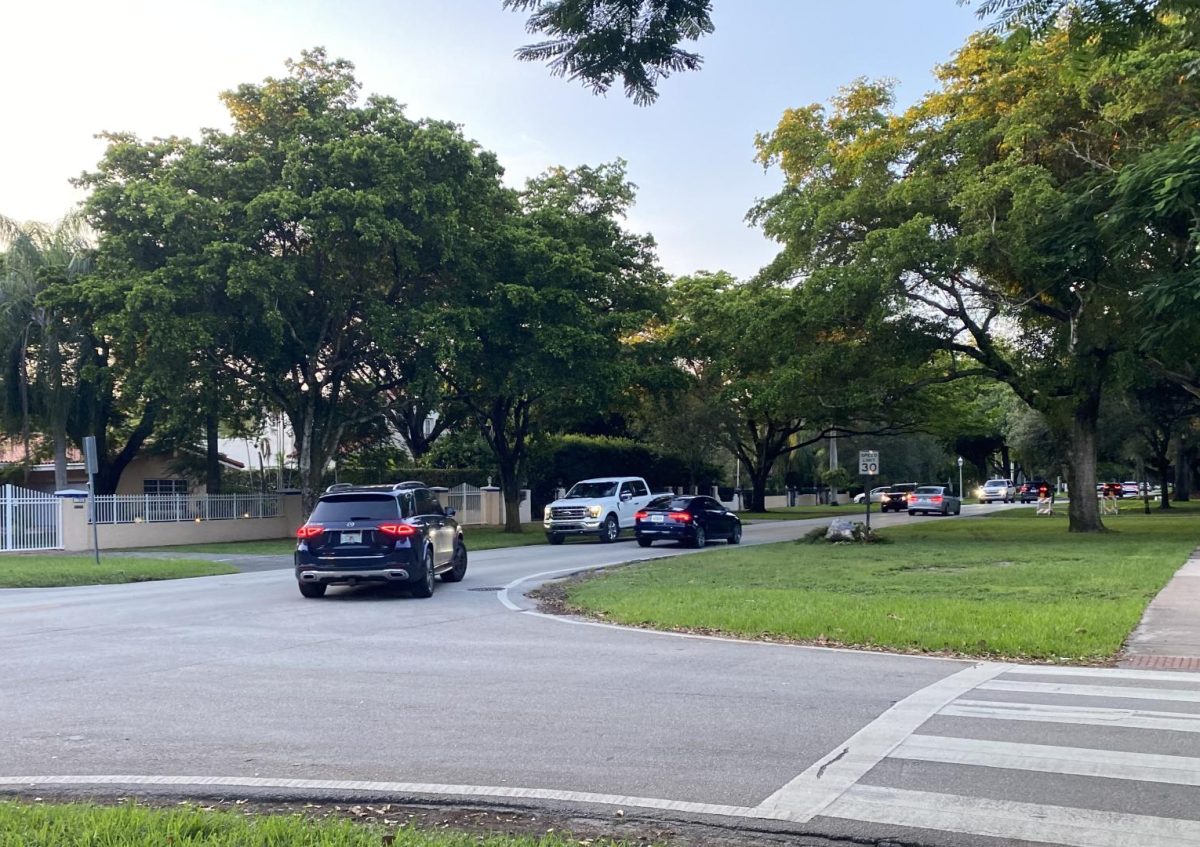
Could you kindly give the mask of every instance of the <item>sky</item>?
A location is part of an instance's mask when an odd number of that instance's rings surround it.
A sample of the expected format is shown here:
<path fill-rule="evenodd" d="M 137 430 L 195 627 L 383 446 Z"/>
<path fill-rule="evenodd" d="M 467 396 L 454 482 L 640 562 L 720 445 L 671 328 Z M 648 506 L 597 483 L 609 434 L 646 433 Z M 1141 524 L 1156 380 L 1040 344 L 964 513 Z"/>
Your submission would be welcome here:
<path fill-rule="evenodd" d="M 68 181 L 96 164 L 103 150 L 98 131 L 130 131 L 144 138 L 172 135 L 195 136 L 201 128 L 229 126 L 218 92 L 284 72 L 283 61 L 315 45 L 354 63 L 364 91 L 390 95 L 407 106 L 409 116 L 452 120 L 482 146 L 495 152 L 514 186 L 549 167 L 602 163 L 622 157 L 639 192 L 628 226 L 656 237 L 663 266 L 671 274 L 723 269 L 747 278 L 773 258 L 777 247 L 744 221 L 755 201 L 777 191 L 781 179 L 754 162 L 754 134 L 771 131 L 786 108 L 826 101 L 839 87 L 861 76 L 897 80 L 900 105 L 911 103 L 934 86 L 933 72 L 980 24 L 971 7 L 945 0 L 714 0 L 715 33 L 694 46 L 705 58 L 702 71 L 675 75 L 663 84 L 655 106 L 637 107 L 618 90 L 598 97 L 576 83 L 551 76 L 545 66 L 514 60 L 513 49 L 531 40 L 521 14 L 503 10 L 500 0 L 195 0 L 189 5 L 147 0 L 43 0 L 6 9 L 0 71 L 6 83 L 0 138 L 0 215 L 19 220 L 55 221 L 83 197 Z"/>

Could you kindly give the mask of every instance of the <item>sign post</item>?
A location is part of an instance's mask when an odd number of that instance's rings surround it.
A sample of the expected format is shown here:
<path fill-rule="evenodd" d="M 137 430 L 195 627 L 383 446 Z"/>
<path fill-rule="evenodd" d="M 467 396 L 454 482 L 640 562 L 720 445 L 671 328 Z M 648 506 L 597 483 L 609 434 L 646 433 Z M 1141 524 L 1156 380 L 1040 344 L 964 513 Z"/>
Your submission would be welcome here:
<path fill-rule="evenodd" d="M 94 436 L 86 436 L 83 440 L 85 459 L 85 467 L 88 479 L 89 516 L 93 527 L 93 546 L 96 565 L 100 564 L 98 541 L 98 511 L 96 507 L 94 477 L 98 469 L 96 446 L 96 440 Z"/>
<path fill-rule="evenodd" d="M 860 475 L 864 477 L 864 495 L 866 522 L 866 528 L 869 533 L 870 527 L 871 497 L 870 478 L 878 476 L 879 470 L 879 451 L 859 451 L 859 457 Z"/>

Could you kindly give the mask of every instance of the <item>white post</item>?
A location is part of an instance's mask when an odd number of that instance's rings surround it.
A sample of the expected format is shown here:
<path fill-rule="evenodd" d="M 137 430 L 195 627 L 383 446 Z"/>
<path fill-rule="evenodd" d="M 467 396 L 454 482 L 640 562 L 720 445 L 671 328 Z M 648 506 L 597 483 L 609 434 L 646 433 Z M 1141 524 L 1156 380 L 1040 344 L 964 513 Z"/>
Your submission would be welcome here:
<path fill-rule="evenodd" d="M 14 549 L 13 542 L 13 530 L 14 510 L 13 506 L 14 486 L 6 484 L 4 488 L 5 512 L 5 544 L 4 549 L 10 551 Z"/>

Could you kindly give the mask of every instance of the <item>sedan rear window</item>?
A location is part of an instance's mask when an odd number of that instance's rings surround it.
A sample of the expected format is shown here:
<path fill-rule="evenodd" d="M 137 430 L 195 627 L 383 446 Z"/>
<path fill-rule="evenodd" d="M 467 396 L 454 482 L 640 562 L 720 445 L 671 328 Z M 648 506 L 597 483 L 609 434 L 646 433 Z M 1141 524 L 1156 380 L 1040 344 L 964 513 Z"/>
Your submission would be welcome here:
<path fill-rule="evenodd" d="M 919 495 L 936 494 L 942 494 L 943 488 L 939 487 L 922 487 L 917 489 L 914 493 Z"/>
<path fill-rule="evenodd" d="M 396 519 L 399 515 L 396 497 L 386 495 L 356 494 L 334 497 L 320 500 L 316 506 L 310 520 L 314 522 L 340 522 L 360 520 Z"/>

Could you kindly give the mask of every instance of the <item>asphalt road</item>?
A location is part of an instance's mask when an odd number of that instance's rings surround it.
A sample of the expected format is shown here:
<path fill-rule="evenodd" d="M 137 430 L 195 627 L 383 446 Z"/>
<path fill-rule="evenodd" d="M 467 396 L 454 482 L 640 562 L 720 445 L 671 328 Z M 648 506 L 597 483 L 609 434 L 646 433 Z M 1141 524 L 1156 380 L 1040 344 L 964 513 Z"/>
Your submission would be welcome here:
<path fill-rule="evenodd" d="M 522 595 L 529 587 L 564 573 L 630 560 L 691 553 L 665 546 L 644 550 L 624 541 L 615 545 L 573 544 L 476 552 L 462 584 L 440 584 L 431 601 L 373 589 L 334 589 L 321 602 L 301 599 L 288 569 L 127 586 L 6 590 L 0 602 L 0 790 L 78 786 L 187 792 L 272 790 L 306 797 L 361 793 L 398 799 L 436 797 L 677 818 L 840 837 L 948 845 L 1040 842 L 1085 845 L 1200 845 L 1200 674 L 1032 668 L 648 633 L 539 615 Z M 747 528 L 744 544 L 797 538 L 812 522 L 762 522 Z M 968 506 L 963 518 L 1003 506 Z M 908 522 L 907 514 L 872 521 Z"/>

